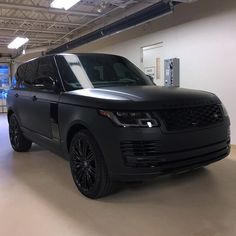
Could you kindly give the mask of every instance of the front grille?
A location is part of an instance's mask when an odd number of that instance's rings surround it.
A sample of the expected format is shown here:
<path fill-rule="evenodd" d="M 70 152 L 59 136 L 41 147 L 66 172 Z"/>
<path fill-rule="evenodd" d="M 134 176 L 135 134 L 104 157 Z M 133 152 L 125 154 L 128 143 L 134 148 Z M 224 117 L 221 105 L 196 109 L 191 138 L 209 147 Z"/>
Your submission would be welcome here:
<path fill-rule="evenodd" d="M 215 104 L 216 105 L 210 105 L 194 107 L 182 108 L 170 109 L 160 110 L 159 109 L 158 114 L 164 123 L 165 123 L 166 129 L 170 131 L 179 130 L 197 127 L 202 127 L 216 124 L 223 121 L 223 115 L 221 109 L 219 105 Z"/>
<path fill-rule="evenodd" d="M 138 167 L 146 167 L 155 166 L 159 163 L 160 159 L 159 160 L 157 159 L 158 155 L 160 152 L 160 143 L 157 139 L 153 141 L 125 141 L 121 142 L 121 151 L 127 166 Z"/>

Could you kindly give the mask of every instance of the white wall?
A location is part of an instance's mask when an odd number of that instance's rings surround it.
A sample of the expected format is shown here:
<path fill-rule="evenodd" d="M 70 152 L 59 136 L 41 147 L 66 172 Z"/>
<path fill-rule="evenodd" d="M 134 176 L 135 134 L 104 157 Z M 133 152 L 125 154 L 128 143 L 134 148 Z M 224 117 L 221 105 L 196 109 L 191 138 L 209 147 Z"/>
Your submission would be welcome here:
<path fill-rule="evenodd" d="M 122 55 L 128 58 L 137 65 L 140 66 L 140 51 L 141 47 L 157 43 L 163 41 L 162 58 L 169 58 L 176 57 L 180 58 L 181 66 L 180 76 L 181 80 L 181 87 L 198 89 L 210 91 L 218 95 L 226 106 L 231 118 L 231 123 L 232 143 L 236 145 L 236 0 L 230 0 L 220 1 L 218 0 L 202 0 L 192 4 L 185 4 L 178 6 L 173 14 L 136 28 L 90 44 L 76 50 L 77 51 L 92 51 L 103 52 Z"/>

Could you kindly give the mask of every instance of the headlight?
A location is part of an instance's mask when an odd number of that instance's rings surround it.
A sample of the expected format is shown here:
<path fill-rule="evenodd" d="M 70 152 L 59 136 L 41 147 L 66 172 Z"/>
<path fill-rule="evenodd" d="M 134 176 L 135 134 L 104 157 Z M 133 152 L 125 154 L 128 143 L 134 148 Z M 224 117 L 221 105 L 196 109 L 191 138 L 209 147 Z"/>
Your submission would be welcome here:
<path fill-rule="evenodd" d="M 156 127 L 160 126 L 159 122 L 158 121 L 151 113 L 147 112 L 113 112 L 109 111 L 99 110 L 99 113 L 103 116 L 108 118 L 113 121 L 113 122 L 119 126 L 124 127 L 147 127 L 151 128 L 152 127 Z"/>
<path fill-rule="evenodd" d="M 221 104 L 224 116 L 228 117 L 228 113 L 226 108 L 223 103 Z"/>

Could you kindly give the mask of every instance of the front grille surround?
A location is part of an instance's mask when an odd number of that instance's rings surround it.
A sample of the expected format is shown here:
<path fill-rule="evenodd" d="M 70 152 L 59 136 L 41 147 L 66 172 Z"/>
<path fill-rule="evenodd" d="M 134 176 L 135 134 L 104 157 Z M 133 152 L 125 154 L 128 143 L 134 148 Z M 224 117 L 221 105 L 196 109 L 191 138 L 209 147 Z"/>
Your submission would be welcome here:
<path fill-rule="evenodd" d="M 162 129 L 166 130 L 168 132 L 181 132 L 187 130 L 192 130 L 193 133 L 195 129 L 203 128 L 221 124 L 224 120 L 224 115 L 220 104 L 214 104 L 210 105 L 206 105 L 191 107 L 166 108 L 155 111 L 153 111 L 153 115 L 161 122 Z M 174 164 L 173 160 L 171 161 L 169 157 L 175 154 L 171 152 L 164 151 L 162 145 L 161 140 L 129 141 L 125 140 L 120 143 L 121 151 L 124 160 L 127 167 L 144 168 L 159 168 L 164 165 L 165 167 L 168 162 Z M 202 149 L 216 145 L 217 149 L 213 151 L 212 156 L 220 156 L 223 150 L 223 155 L 227 152 L 229 144 L 227 140 L 221 142 L 199 147 L 195 149 Z M 191 156 L 192 154 L 188 157 L 193 160 L 193 162 L 197 161 L 202 158 L 204 161 L 204 156 L 209 154 L 203 154 L 200 156 Z M 185 156 L 186 152 L 191 152 L 195 150 L 190 149 L 186 150 L 181 150 L 174 153 L 178 154 L 182 151 Z M 218 149 L 217 145 L 224 145 L 223 149 Z M 181 162 L 185 162 L 187 160 L 178 160 Z"/>

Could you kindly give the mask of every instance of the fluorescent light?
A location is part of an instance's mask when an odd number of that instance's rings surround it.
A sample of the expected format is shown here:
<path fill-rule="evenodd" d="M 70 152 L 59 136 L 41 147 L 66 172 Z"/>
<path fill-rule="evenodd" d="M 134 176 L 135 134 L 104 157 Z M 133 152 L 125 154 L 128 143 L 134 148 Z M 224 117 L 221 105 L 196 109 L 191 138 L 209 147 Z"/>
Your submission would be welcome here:
<path fill-rule="evenodd" d="M 16 37 L 8 46 L 9 49 L 17 49 L 29 41 L 29 40 L 28 38 Z"/>
<path fill-rule="evenodd" d="M 70 8 L 80 1 L 81 0 L 54 0 L 50 5 L 50 7 L 55 8 L 68 10 Z"/>

